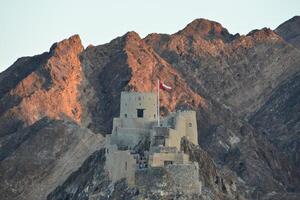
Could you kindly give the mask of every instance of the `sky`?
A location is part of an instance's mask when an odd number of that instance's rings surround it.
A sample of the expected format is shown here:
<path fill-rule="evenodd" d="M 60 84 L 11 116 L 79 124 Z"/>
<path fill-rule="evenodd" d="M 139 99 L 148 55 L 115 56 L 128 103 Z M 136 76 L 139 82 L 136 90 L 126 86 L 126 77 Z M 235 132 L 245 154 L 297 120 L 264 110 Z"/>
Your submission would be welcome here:
<path fill-rule="evenodd" d="M 122 35 L 129 31 L 136 31 L 142 38 L 151 33 L 166 33 L 171 34 L 183 28 L 189 23 L 197 18 L 204 18 L 219 22 L 232 33 L 246 34 L 254 29 L 260 29 L 264 27 L 274 29 L 283 22 L 291 18 L 296 15 L 300 15 L 300 0 L 199 0 L 0 0 L 0 72 L 4 70 L 14 63 L 16 59 L 25 56 L 31 56 L 48 51 L 52 44 L 76 34 L 80 35 L 82 42 L 85 47 L 90 44 L 97 45 L 106 43 L 118 36 Z"/>

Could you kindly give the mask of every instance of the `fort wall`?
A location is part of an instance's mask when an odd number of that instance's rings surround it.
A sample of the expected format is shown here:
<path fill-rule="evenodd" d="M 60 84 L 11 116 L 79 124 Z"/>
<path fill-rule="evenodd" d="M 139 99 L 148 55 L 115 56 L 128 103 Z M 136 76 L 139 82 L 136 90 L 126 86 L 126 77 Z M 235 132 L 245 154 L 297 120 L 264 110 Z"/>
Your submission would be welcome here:
<path fill-rule="evenodd" d="M 110 178 L 112 182 L 115 182 L 123 178 L 126 178 L 127 182 L 130 186 L 134 186 L 135 182 L 136 160 L 135 160 L 133 155 L 130 154 L 130 151 L 126 150 L 127 151 L 118 151 L 116 145 L 110 145 L 110 147 L 106 148 L 106 157 L 105 168 L 108 172 Z"/>
<path fill-rule="evenodd" d="M 161 167 L 165 166 L 169 164 L 186 164 L 190 163 L 188 155 L 181 152 L 179 154 L 178 152 L 174 153 L 166 152 L 162 152 L 164 153 L 153 153 L 153 154 L 149 156 L 149 165 L 152 167 Z"/>

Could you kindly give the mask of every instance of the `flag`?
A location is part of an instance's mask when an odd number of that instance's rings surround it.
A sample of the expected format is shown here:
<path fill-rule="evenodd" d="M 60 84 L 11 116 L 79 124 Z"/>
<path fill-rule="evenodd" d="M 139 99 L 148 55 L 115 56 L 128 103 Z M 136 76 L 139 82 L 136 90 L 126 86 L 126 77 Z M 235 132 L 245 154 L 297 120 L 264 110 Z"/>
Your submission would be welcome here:
<path fill-rule="evenodd" d="M 160 81 L 159 82 L 159 88 L 165 91 L 169 91 L 173 88 L 172 87 L 167 85 Z"/>

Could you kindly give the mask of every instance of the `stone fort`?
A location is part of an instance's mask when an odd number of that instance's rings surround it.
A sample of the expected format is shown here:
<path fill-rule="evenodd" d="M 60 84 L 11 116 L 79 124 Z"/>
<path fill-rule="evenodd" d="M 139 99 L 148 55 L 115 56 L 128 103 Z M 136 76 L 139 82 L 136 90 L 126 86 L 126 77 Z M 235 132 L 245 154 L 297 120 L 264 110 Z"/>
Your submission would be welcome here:
<path fill-rule="evenodd" d="M 105 167 L 109 174 L 111 181 L 114 182 L 125 178 L 129 186 L 140 185 L 139 181 L 141 178 L 139 176 L 147 174 L 147 170 L 163 168 L 170 174 L 173 179 L 175 189 L 180 192 L 197 193 L 201 193 L 201 183 L 199 180 L 199 171 L 198 163 L 191 162 L 188 155 L 183 152 L 181 148 L 181 139 L 184 137 L 194 144 L 198 144 L 197 124 L 195 111 L 178 111 L 170 114 L 160 120 L 160 124 L 158 124 L 157 107 L 157 97 L 155 93 L 121 92 L 120 116 L 113 119 L 113 126 L 112 133 L 106 137 L 106 162 Z"/>

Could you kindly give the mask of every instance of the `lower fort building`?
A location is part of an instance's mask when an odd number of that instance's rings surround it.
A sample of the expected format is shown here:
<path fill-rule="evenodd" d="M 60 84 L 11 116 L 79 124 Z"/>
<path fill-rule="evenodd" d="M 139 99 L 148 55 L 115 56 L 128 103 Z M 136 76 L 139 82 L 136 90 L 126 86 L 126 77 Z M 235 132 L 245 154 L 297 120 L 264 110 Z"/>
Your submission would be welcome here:
<path fill-rule="evenodd" d="M 195 145 L 199 144 L 198 143 L 197 124 L 195 111 L 178 111 L 167 116 L 161 119 L 158 125 L 157 106 L 157 98 L 156 93 L 121 92 L 120 115 L 118 118 L 114 118 L 112 134 L 108 135 L 106 139 L 106 162 L 105 167 L 109 174 L 111 181 L 114 182 L 125 178 L 129 186 L 135 186 L 140 184 L 141 177 L 145 178 L 150 170 L 161 169 L 165 169 L 173 180 L 175 190 L 179 192 L 197 193 L 201 193 L 201 183 L 199 180 L 199 170 L 198 163 L 190 161 L 188 154 L 185 154 L 181 148 L 181 139 L 185 138 Z"/>

